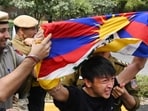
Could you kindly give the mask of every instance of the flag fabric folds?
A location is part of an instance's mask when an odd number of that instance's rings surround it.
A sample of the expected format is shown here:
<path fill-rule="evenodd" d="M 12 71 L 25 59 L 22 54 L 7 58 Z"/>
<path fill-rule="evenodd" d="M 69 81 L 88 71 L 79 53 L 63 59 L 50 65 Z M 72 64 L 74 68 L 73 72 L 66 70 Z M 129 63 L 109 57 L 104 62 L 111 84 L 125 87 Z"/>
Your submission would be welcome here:
<path fill-rule="evenodd" d="M 96 50 L 101 51 L 108 51 L 119 52 L 123 54 L 126 54 L 135 56 L 144 57 L 148 57 L 147 49 L 148 39 L 148 34 L 146 33 L 148 30 L 148 12 L 136 12 L 131 19 L 129 24 L 120 30 L 118 31 L 108 38 L 107 39 L 111 38 L 110 39 L 110 41 L 113 40 L 113 41 L 109 43 L 105 46 L 98 49 Z"/>
<path fill-rule="evenodd" d="M 131 12 L 127 13 L 123 13 L 106 15 L 90 17 L 73 19 L 70 20 L 60 21 L 49 23 L 44 24 L 40 27 L 44 30 L 45 37 L 46 36 L 50 33 L 52 34 L 51 42 L 52 40 L 51 50 L 49 56 L 39 63 L 37 66 L 38 79 L 41 80 L 51 80 L 70 74 L 74 72 L 74 68 L 76 67 L 90 55 L 93 50 L 104 51 L 120 52 L 120 53 L 143 57 L 148 57 L 148 12 Z"/>

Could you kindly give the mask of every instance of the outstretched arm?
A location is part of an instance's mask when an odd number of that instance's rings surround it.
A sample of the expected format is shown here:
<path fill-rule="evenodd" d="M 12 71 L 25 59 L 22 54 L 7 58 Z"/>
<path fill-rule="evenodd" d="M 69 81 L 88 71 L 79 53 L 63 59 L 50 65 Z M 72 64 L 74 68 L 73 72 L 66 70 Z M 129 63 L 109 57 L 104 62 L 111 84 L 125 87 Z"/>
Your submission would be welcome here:
<path fill-rule="evenodd" d="M 59 101 L 64 101 L 62 102 L 67 101 L 68 97 L 69 97 L 69 93 L 68 89 L 61 84 L 61 82 L 59 82 L 59 84 L 55 87 L 49 90 L 48 91 L 49 94 L 55 99 Z"/>
<path fill-rule="evenodd" d="M 135 77 L 135 76 L 144 66 L 147 60 L 146 58 L 134 57 L 132 63 L 127 66 L 117 77 L 118 82 L 121 84 L 126 84 Z"/>
<path fill-rule="evenodd" d="M 51 43 L 49 41 L 50 37 L 48 37 L 44 39 L 40 44 L 35 44 L 35 42 L 32 46 L 32 47 L 31 51 L 29 55 L 33 55 L 38 57 L 36 58 L 33 58 L 29 57 L 24 60 L 15 70 L 6 76 L 1 78 L 0 81 L 1 85 L 0 83 L 0 101 L 4 101 L 8 99 L 8 97 L 9 97 L 18 89 L 25 79 L 30 73 L 32 70 L 32 69 L 37 62 L 37 59 L 37 58 L 39 59 L 40 59 L 40 60 L 44 58 L 49 54 L 50 46 Z"/>

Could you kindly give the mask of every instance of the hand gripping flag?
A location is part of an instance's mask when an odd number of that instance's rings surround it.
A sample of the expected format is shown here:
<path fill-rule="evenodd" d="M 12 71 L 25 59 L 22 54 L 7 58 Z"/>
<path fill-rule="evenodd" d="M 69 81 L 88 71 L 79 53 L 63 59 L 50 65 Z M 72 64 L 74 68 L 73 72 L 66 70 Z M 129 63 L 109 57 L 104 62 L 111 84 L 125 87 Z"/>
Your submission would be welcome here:
<path fill-rule="evenodd" d="M 148 45 L 147 47 L 148 41 L 148 32 L 147 34 L 148 29 L 147 25 L 148 17 L 148 12 L 131 12 L 129 13 L 123 13 L 107 15 L 90 17 L 85 18 L 81 18 L 69 20 L 43 24 L 41 27 L 44 31 L 45 36 L 47 36 L 50 32 L 52 35 L 52 39 L 51 37 L 52 44 L 50 53 L 48 57 L 46 58 L 39 64 L 37 66 L 38 79 L 41 80 L 45 80 L 47 81 L 62 77 L 71 73 L 74 72 L 74 67 L 77 67 L 83 60 L 88 58 L 88 56 L 92 51 L 97 49 L 97 51 L 108 51 L 119 52 L 136 56 L 144 57 L 148 57 Z"/>

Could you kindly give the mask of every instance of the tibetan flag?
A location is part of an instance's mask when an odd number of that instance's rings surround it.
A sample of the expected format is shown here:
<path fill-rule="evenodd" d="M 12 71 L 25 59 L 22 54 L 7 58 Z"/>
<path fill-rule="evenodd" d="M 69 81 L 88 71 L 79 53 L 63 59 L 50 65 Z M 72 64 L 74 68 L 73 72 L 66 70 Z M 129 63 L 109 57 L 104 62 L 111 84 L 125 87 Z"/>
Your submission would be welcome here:
<path fill-rule="evenodd" d="M 105 39 L 108 39 L 109 42 L 105 45 L 99 46 L 100 48 L 97 49 L 98 52 L 105 51 L 119 52 L 119 53 L 131 55 L 141 57 L 147 58 L 148 56 L 148 38 L 148 32 L 147 34 L 148 28 L 148 12 L 136 12 L 138 13 L 134 14 L 134 18 L 133 16 L 129 24 L 120 30 Z"/>
<path fill-rule="evenodd" d="M 52 39 L 51 37 L 52 44 L 50 53 L 48 57 L 44 59 L 41 63 L 36 66 L 38 66 L 37 70 L 38 74 L 39 74 L 38 79 L 43 80 L 52 80 L 72 73 L 76 70 L 73 69 L 78 66 L 81 62 L 88 58 L 88 57 L 94 50 L 101 51 L 107 51 L 120 52 L 126 54 L 134 55 L 135 56 L 148 57 L 148 45 L 147 47 L 148 41 L 148 22 L 148 12 L 131 12 L 127 13 L 123 13 L 106 15 L 90 17 L 74 19 L 70 20 L 60 21 L 49 23 L 44 24 L 40 27 L 44 30 L 45 37 L 46 36 L 50 33 L 52 34 Z"/>

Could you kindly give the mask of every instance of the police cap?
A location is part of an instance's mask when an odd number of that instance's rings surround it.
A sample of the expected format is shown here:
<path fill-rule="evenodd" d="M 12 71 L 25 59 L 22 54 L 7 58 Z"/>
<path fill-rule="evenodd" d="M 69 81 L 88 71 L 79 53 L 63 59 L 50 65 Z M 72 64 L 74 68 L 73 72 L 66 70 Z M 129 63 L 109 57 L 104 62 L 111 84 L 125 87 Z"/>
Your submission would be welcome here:
<path fill-rule="evenodd" d="M 18 27 L 25 28 L 29 28 L 34 27 L 38 25 L 38 20 L 37 20 L 34 18 L 30 16 L 26 15 L 21 15 L 17 17 L 16 17 L 13 22 L 15 26 L 16 25 Z"/>
<path fill-rule="evenodd" d="M 5 11 L 0 11 L 0 23 L 7 23 L 8 21 L 8 17 L 9 19 L 8 13 L 4 12 Z"/>

